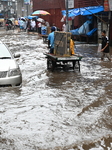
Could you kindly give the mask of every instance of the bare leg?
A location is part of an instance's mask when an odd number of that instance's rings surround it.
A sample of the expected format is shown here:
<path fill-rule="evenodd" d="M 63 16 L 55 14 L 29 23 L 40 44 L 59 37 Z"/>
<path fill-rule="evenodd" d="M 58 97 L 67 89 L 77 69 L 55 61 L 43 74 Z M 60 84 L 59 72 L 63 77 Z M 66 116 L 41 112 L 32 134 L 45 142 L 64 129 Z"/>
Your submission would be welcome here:
<path fill-rule="evenodd" d="M 105 56 L 105 53 L 103 51 L 101 54 L 101 61 L 103 61 Z"/>
<path fill-rule="evenodd" d="M 106 53 L 106 57 L 107 57 L 110 62 L 111 60 L 111 58 L 109 53 Z"/>

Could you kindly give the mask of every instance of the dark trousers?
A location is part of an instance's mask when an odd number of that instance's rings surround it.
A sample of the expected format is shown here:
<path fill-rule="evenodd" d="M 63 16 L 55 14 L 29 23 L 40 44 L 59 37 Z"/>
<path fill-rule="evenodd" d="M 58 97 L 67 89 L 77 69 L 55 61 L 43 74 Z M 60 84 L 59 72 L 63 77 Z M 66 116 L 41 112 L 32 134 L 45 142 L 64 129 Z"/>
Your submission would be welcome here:
<path fill-rule="evenodd" d="M 38 28 L 38 33 L 41 34 L 41 27 Z"/>
<path fill-rule="evenodd" d="M 54 54 L 54 48 L 50 48 L 50 53 L 53 54 Z"/>

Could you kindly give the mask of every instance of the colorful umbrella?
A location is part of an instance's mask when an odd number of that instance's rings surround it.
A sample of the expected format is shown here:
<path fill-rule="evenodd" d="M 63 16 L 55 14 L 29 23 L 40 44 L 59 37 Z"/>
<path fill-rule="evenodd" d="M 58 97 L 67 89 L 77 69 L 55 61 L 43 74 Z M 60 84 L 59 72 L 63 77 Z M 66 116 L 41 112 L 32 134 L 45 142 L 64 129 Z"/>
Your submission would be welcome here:
<path fill-rule="evenodd" d="M 46 11 L 42 10 L 36 10 L 38 11 L 34 11 L 32 14 L 32 16 L 33 16 L 46 15 L 50 15 L 50 13 Z"/>

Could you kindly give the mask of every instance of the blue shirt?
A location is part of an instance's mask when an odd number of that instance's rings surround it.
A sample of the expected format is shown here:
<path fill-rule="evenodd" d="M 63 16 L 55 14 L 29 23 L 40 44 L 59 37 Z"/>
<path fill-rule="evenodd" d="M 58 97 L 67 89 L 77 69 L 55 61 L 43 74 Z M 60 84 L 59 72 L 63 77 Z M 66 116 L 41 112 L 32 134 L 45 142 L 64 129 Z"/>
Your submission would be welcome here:
<path fill-rule="evenodd" d="M 48 39 L 50 42 L 51 49 L 52 48 L 54 48 L 54 32 L 52 32 L 48 35 Z"/>

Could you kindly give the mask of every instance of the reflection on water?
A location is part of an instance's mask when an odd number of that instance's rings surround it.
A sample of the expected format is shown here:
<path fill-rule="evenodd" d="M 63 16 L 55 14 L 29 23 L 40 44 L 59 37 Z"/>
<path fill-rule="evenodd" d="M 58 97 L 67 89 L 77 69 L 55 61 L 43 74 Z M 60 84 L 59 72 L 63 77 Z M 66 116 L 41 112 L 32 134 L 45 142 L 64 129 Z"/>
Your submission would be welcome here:
<path fill-rule="evenodd" d="M 23 83 L 22 87 L 18 88 L 1 88 L 0 91 L 0 146 L 1 150 L 5 149 L 6 150 L 12 149 L 19 150 L 65 150 L 112 150 L 112 91 L 111 93 L 112 86 L 112 64 L 106 60 L 103 62 L 100 61 L 100 55 L 97 51 L 97 45 L 83 45 L 76 43 L 77 50 L 75 51 L 79 54 L 84 56 L 81 62 L 81 70 L 80 74 L 77 70 L 73 71 L 62 71 L 58 70 L 53 72 L 46 70 L 46 59 L 43 53 L 47 52 L 47 45 L 42 43 L 42 39 L 38 39 L 37 35 L 28 35 L 25 33 L 20 33 L 18 34 L 9 34 L 1 36 L 1 40 L 7 44 L 10 49 L 13 53 L 18 52 L 22 55 L 17 61 L 19 63 L 22 73 L 23 79 Z"/>

